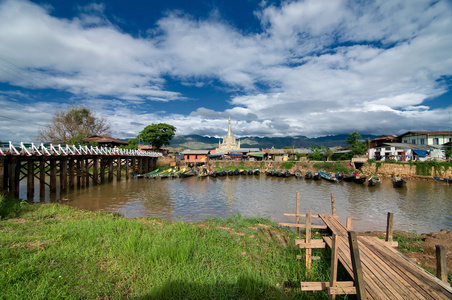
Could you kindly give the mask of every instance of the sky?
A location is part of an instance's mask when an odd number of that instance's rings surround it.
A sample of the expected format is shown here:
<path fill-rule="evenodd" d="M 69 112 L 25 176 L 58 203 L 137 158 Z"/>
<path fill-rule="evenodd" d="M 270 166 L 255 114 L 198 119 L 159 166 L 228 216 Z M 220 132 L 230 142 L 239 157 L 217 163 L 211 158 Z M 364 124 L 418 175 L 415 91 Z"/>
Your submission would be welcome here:
<path fill-rule="evenodd" d="M 111 124 L 111 136 L 118 138 L 134 138 L 147 124 L 166 123 L 177 127 L 176 135 L 196 134 L 206 136 L 222 137 L 227 133 L 229 116 L 233 133 L 239 138 L 247 136 L 274 137 L 298 135 L 312 137 L 358 132 L 362 134 L 400 134 L 410 131 L 431 131 L 452 130 L 452 0 L 402 0 L 361 1 L 331 0 L 280 1 L 260 0 L 129 0 L 67 1 L 55 0 L 0 0 L 0 141 L 37 142 L 39 129 L 50 122 L 56 111 L 83 104 Z"/>

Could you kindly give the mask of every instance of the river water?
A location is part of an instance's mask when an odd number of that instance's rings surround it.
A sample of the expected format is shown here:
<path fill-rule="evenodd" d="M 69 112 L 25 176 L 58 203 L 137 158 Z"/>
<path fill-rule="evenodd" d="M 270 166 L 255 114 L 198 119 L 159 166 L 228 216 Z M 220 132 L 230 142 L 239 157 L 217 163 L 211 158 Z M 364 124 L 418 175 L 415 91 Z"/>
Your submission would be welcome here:
<path fill-rule="evenodd" d="M 167 179 L 134 179 L 109 183 L 84 189 L 77 189 L 69 192 L 64 204 L 88 210 L 118 212 L 128 218 L 137 217 L 157 217 L 169 220 L 200 221 L 206 218 L 220 217 L 225 218 L 237 213 L 251 217 L 269 217 L 276 222 L 294 222 L 295 217 L 285 217 L 283 213 L 296 213 L 296 192 L 300 193 L 300 214 L 311 210 L 313 214 L 324 213 L 331 213 L 331 193 L 335 194 L 336 213 L 344 224 L 347 216 L 352 217 L 352 226 L 355 231 L 385 230 L 387 213 L 391 211 L 394 215 L 394 230 L 415 231 L 419 233 L 426 233 L 443 229 L 452 229 L 452 201 L 451 192 L 452 186 L 434 181 L 408 181 L 407 186 L 403 188 L 394 188 L 389 179 L 383 179 L 380 185 L 373 187 L 348 182 L 334 183 L 323 180 L 316 181 L 303 179 L 270 177 L 262 174 L 260 176 L 248 175 L 199 178 L 195 177 Z"/>

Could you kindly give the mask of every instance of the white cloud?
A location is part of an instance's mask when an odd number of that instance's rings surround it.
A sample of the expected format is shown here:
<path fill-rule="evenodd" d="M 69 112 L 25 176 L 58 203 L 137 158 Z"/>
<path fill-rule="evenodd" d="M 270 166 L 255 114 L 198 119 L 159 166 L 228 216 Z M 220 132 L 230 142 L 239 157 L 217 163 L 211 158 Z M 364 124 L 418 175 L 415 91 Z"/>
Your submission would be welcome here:
<path fill-rule="evenodd" d="M 0 2 L 0 58 L 0 70 L 0 81 L 23 87 L 50 87 L 71 92 L 76 99 L 86 99 L 118 126 L 117 135 L 137 134 L 142 128 L 138 125 L 160 122 L 170 123 L 178 128 L 178 134 L 202 133 L 221 136 L 225 129 L 225 121 L 230 115 L 237 135 L 317 135 L 359 131 L 386 133 L 423 129 L 438 130 L 446 127 L 449 108 L 432 109 L 423 102 L 447 91 L 447 85 L 438 79 L 452 75 L 452 32 L 452 5 L 447 1 L 402 0 L 373 2 L 308 0 L 304 1 L 283 1 L 279 7 L 262 5 L 256 13 L 262 23 L 262 32 L 252 34 L 233 27 L 217 16 L 222 14 L 215 11 L 204 19 L 191 17 L 180 12 L 171 12 L 157 22 L 145 38 L 138 38 L 122 31 L 102 15 L 106 8 L 102 3 L 80 8 L 82 13 L 72 19 L 57 18 L 50 14 L 50 9 L 22 0 Z M 229 100 L 230 108 L 220 111 L 207 107 L 196 107 L 184 114 L 174 114 L 164 111 L 146 111 L 139 103 L 187 100 L 187 94 L 165 87 L 167 76 L 185 85 L 201 88 L 221 82 L 220 88 L 239 92 Z M 12 103 L 13 96 L 4 94 L 3 100 L 10 110 L 25 109 L 28 105 Z M 105 104 L 93 104 L 100 98 L 114 99 Z"/>

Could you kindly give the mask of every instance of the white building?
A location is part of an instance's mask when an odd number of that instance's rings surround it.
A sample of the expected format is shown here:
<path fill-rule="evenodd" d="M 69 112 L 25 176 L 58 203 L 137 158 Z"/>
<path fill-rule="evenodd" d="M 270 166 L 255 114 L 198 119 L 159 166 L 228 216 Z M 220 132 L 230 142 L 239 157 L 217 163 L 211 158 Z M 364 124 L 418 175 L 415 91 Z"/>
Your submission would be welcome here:
<path fill-rule="evenodd" d="M 405 144 L 424 145 L 429 145 L 438 146 L 452 141 L 452 131 L 411 131 L 403 134 L 398 137 L 401 143 Z"/>
<path fill-rule="evenodd" d="M 220 152 L 227 153 L 232 150 L 239 150 L 240 148 L 240 141 L 236 142 L 236 138 L 232 135 L 231 124 L 231 120 L 229 116 L 229 118 L 228 131 L 226 136 L 224 137 L 223 138 L 223 143 L 219 142 L 219 146 L 220 147 L 216 148 L 216 152 Z"/>

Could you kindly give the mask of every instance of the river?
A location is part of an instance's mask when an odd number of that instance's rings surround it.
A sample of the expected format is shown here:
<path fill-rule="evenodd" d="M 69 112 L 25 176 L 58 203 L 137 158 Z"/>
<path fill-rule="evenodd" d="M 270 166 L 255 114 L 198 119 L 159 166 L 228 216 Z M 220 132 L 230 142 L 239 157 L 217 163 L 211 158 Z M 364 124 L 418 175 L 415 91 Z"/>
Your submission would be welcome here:
<path fill-rule="evenodd" d="M 425 233 L 447 229 L 452 229 L 452 207 L 451 186 L 434 181 L 409 180 L 405 188 L 394 188 L 390 180 L 383 178 L 380 185 L 373 187 L 346 182 L 334 183 L 323 180 L 317 181 L 301 179 L 270 177 L 262 174 L 258 176 L 250 175 L 229 176 L 213 178 L 209 177 L 202 179 L 196 177 L 167 179 L 134 179 L 109 183 L 84 189 L 76 189 L 69 192 L 63 203 L 80 208 L 95 211 L 105 211 L 118 212 L 128 218 L 137 217 L 157 217 L 169 220 L 200 221 L 206 218 L 220 217 L 225 218 L 237 213 L 252 217 L 269 217 L 276 222 L 293 222 L 295 217 L 285 217 L 283 213 L 296 213 L 296 192 L 300 193 L 300 212 L 305 213 L 310 210 L 313 214 L 324 213 L 331 213 L 331 193 L 335 194 L 336 213 L 344 224 L 347 216 L 351 216 L 353 230 L 361 231 L 385 230 L 387 213 L 391 211 L 394 215 L 394 229 L 421 233 Z"/>

